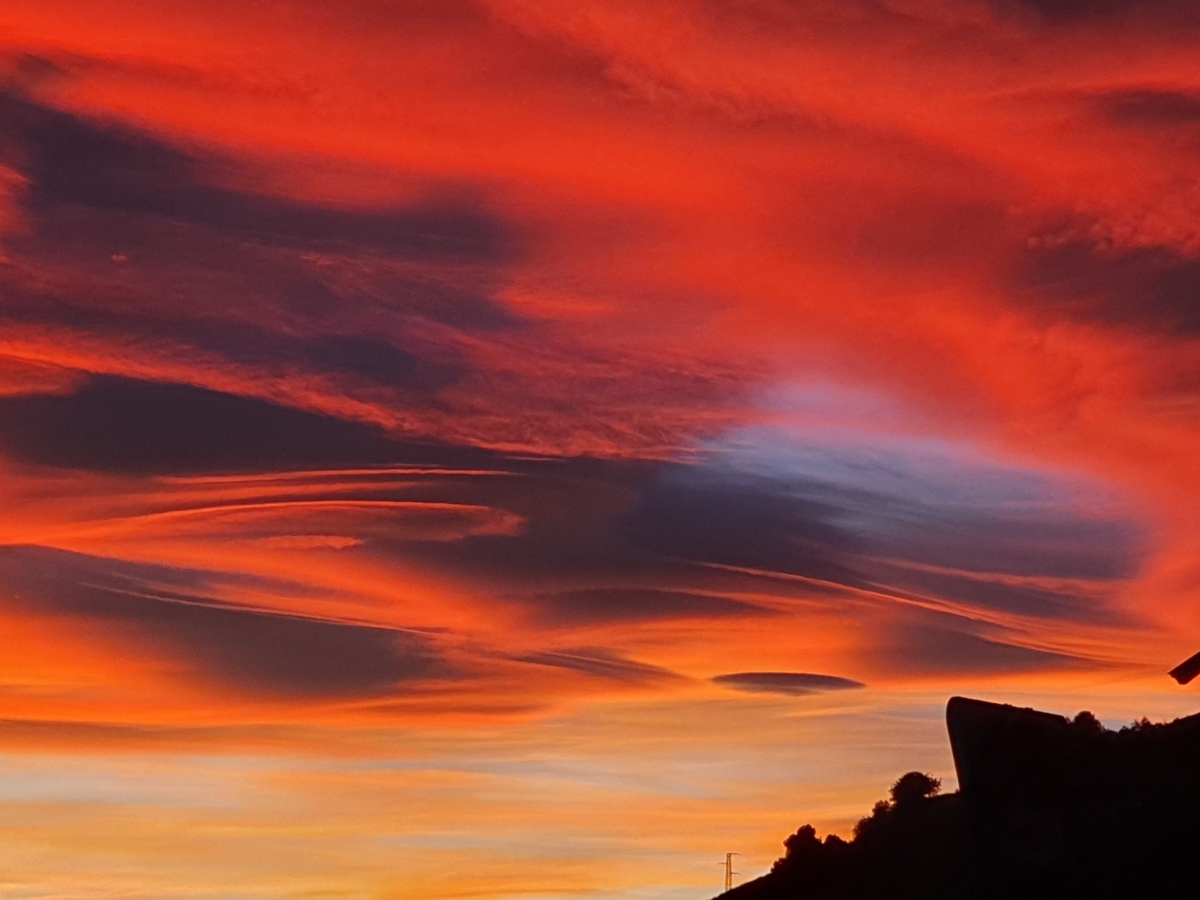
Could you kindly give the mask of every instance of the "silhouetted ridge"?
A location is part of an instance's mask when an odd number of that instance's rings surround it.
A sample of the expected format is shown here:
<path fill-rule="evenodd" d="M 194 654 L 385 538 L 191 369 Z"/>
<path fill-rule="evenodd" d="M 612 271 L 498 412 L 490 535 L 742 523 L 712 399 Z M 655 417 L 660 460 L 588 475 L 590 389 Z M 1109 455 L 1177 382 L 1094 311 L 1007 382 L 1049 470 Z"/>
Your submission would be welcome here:
<path fill-rule="evenodd" d="M 1200 854 L 1200 714 L 1160 725 L 1143 720 L 1119 731 L 1107 731 L 1089 711 L 1072 720 L 1044 712 L 956 697 L 947 706 L 947 724 L 960 786 L 959 792 L 941 796 L 939 779 L 915 771 L 902 776 L 868 816 L 859 821 L 850 842 L 831 834 L 820 840 L 808 824 L 784 841 L 786 852 L 768 874 L 722 895 L 730 900 L 861 900 L 881 898 L 1028 900 L 1032 898 L 1200 897 L 1200 876 L 1191 862 Z"/>

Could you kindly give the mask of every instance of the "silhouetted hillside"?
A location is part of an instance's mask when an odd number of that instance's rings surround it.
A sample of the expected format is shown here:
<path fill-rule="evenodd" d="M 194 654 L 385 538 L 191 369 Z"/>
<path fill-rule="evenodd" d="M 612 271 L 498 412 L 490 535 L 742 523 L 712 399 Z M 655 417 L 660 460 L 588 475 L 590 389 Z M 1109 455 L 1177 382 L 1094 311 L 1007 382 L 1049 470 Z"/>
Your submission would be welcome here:
<path fill-rule="evenodd" d="M 1116 732 L 1105 730 L 1090 712 L 1080 713 L 1074 720 L 1030 710 L 953 697 L 948 705 L 947 720 L 961 791 L 940 796 L 938 779 L 913 771 L 893 784 L 890 797 L 857 824 L 850 842 L 832 834 L 822 839 L 806 824 L 784 842 L 786 853 L 768 874 L 724 894 L 725 900 L 858 900 L 885 898 L 1028 900 L 1032 898 L 1200 897 L 1200 875 L 1194 862 L 1200 859 L 1200 715 L 1157 726 L 1144 721 Z"/>

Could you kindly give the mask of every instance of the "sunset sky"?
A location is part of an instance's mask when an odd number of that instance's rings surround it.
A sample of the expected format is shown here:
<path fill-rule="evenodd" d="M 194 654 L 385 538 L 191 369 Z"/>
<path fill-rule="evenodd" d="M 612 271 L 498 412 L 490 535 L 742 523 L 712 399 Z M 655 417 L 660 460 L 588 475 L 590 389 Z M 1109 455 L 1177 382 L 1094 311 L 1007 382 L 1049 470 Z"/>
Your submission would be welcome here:
<path fill-rule="evenodd" d="M 800 823 L 845 833 L 910 768 L 955 781 L 942 719 L 947 697 L 964 694 L 1071 714 L 1087 707 L 1111 726 L 1196 712 L 1198 697 L 1163 674 L 1200 647 L 1200 8 L 1180 0 L 4 0 L 0 23 L 0 899 L 20 898 L 704 899 L 719 892 L 727 850 L 745 878 L 764 872 Z"/>

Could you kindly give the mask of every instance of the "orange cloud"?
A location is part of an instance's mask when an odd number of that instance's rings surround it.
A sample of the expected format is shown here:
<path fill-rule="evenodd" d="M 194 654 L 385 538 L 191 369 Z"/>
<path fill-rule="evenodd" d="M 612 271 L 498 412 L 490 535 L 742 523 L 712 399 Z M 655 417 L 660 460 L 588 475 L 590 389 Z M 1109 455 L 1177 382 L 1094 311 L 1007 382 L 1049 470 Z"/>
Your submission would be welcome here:
<path fill-rule="evenodd" d="M 0 663 L 0 738 L 19 774 L 0 782 L 0 829 L 14 853 L 11 882 L 31 894 L 208 892 L 278 896 L 301 889 L 412 896 L 708 891 L 734 843 L 761 869 L 801 817 L 844 829 L 905 768 L 948 770 L 938 704 L 951 691 L 1123 717 L 1189 708 L 1154 678 L 1196 649 L 1197 389 L 1200 195 L 1192 182 L 1200 120 L 1192 9 L 1184 3 L 915 0 L 891 3 L 527 2 L 233 4 L 222 0 L 122 4 L 14 0 L 0 10 Z M 854 683 L 862 689 L 804 695 L 736 692 L 729 685 Z M 188 786 L 193 755 L 210 800 Z"/>

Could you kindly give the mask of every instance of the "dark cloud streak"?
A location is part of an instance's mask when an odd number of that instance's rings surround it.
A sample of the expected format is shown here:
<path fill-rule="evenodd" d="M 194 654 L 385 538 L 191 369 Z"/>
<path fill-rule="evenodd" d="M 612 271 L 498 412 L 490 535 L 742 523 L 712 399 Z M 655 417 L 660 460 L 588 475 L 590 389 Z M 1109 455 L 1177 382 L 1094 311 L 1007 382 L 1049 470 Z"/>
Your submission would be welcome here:
<path fill-rule="evenodd" d="M 957 675 L 1030 672 L 1093 667 L 1096 663 L 1081 658 L 1012 644 L 998 638 L 972 633 L 965 623 L 954 623 L 945 616 L 926 616 L 904 623 L 894 623 L 873 650 L 872 656 L 883 670 L 902 676 Z"/>
<path fill-rule="evenodd" d="M 1096 106 L 1101 115 L 1110 122 L 1117 125 L 1166 127 L 1200 125 L 1200 93 L 1141 88 L 1110 91 L 1096 98 Z"/>
<path fill-rule="evenodd" d="M 555 651 L 538 652 L 518 657 L 516 661 L 574 671 L 606 680 L 638 684 L 677 678 L 676 674 L 666 669 L 630 660 L 602 648 L 580 648 Z"/>
<path fill-rule="evenodd" d="M 28 201 L 36 211 L 58 204 L 80 205 L 110 212 L 155 216 L 203 225 L 224 231 L 311 243 L 371 247 L 395 253 L 464 257 L 480 260 L 499 260 L 510 253 L 511 239 L 503 226 L 479 207 L 451 200 L 434 200 L 396 211 L 370 212 L 316 206 L 217 186 L 207 176 L 219 168 L 219 160 L 206 160 L 134 129 L 99 124 L 44 106 L 12 92 L 0 93 L 0 119 L 8 155 L 32 181 Z"/>
<path fill-rule="evenodd" d="M 1078 239 L 1033 246 L 1022 256 L 1012 284 L 1036 312 L 1109 327 L 1128 327 L 1182 336 L 1200 333 L 1200 262 L 1162 247 L 1121 250 L 1104 248 L 1088 240 Z"/>
<path fill-rule="evenodd" d="M 157 473 L 208 471 L 263 471 L 291 467 L 393 462 L 405 456 L 405 446 L 390 440 L 380 429 L 251 399 L 179 384 L 165 384 L 110 377 L 94 377 L 73 394 L 0 397 L 0 446 L 8 456 L 27 462 L 98 471 Z"/>
<path fill-rule="evenodd" d="M 1200 21 L 1200 14 L 1189 0 L 991 0 L 992 6 L 1002 12 L 1023 12 L 1036 14 L 1047 22 L 1067 26 L 1114 19 L 1127 20 L 1135 18 L 1154 23 L 1191 24 Z"/>
<path fill-rule="evenodd" d="M 135 648 L 148 645 L 166 657 L 182 658 L 188 666 L 208 678 L 249 693 L 310 700 L 329 698 L 385 695 L 453 674 L 426 639 L 411 632 L 240 609 L 201 594 L 186 595 L 174 590 L 161 590 L 153 580 L 159 569 L 38 548 L 7 547 L 0 550 L 0 573 L 7 588 L 15 592 L 17 607 L 81 619 Z"/>
<path fill-rule="evenodd" d="M 543 620 L 552 624 L 606 622 L 774 615 L 776 611 L 761 606 L 723 597 L 684 591 L 641 588 L 591 588 L 536 595 L 534 601 L 541 610 Z"/>

